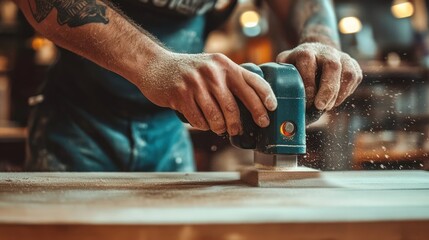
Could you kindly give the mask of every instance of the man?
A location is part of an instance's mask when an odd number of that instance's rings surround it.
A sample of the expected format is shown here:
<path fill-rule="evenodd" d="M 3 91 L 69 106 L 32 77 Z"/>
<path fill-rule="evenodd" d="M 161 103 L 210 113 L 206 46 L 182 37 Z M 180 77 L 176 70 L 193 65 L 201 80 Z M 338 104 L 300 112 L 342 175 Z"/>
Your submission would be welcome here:
<path fill-rule="evenodd" d="M 237 104 L 233 96 L 239 98 L 250 111 L 255 122 L 263 128 L 269 125 L 268 111 L 275 111 L 277 104 L 275 96 L 268 84 L 258 76 L 240 67 L 222 54 L 202 54 L 209 18 L 216 0 L 133 0 L 122 1 L 77 0 L 15 0 L 32 26 L 40 33 L 61 47 L 60 58 L 51 71 L 42 93 L 31 117 L 29 142 L 31 159 L 28 168 L 33 170 L 74 171 L 190 171 L 194 169 L 192 153 L 188 134 L 171 109 L 181 112 L 193 126 L 202 130 L 210 130 L 218 134 L 226 132 L 233 137 L 242 131 Z M 356 61 L 340 51 L 335 17 L 329 0 L 270 0 L 269 4 L 278 17 L 291 40 L 297 47 L 279 54 L 277 61 L 295 64 L 302 76 L 306 87 L 308 105 L 314 104 L 319 110 L 329 110 L 343 102 L 355 89 L 362 79 L 362 73 Z M 320 87 L 316 93 L 315 76 L 317 71 L 321 71 Z"/>

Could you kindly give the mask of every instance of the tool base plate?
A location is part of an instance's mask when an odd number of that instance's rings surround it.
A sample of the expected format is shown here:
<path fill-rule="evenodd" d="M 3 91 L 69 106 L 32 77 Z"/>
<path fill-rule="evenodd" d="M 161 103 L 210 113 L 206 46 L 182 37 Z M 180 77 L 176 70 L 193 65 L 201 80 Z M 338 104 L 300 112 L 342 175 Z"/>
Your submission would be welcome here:
<path fill-rule="evenodd" d="M 252 186 L 261 187 L 292 187 L 297 185 L 301 185 L 304 181 L 313 179 L 321 178 L 321 171 L 315 169 L 299 166 L 300 167 L 288 168 L 265 168 L 251 167 L 242 169 L 240 173 L 240 180 Z"/>

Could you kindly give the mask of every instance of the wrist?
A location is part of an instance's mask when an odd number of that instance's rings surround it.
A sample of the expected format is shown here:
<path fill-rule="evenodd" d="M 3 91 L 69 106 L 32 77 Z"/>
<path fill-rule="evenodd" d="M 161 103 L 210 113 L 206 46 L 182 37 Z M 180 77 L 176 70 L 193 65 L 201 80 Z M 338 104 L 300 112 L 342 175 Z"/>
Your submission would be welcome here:
<path fill-rule="evenodd" d="M 153 42 L 149 43 L 142 43 L 142 47 L 138 47 L 135 49 L 133 49 L 131 53 L 127 59 L 124 59 L 121 69 L 121 75 L 130 81 L 134 84 L 138 86 L 141 84 L 142 79 L 147 79 L 146 75 L 153 74 L 151 72 L 154 66 L 159 65 L 166 59 L 171 52 L 163 47 L 157 43 Z"/>
<path fill-rule="evenodd" d="M 335 48 L 339 50 L 341 49 L 338 33 L 332 29 L 326 26 L 322 25 L 314 25 L 316 26 L 311 26 L 306 28 L 302 33 L 300 38 L 299 41 L 300 44 L 305 43 L 321 43 Z"/>

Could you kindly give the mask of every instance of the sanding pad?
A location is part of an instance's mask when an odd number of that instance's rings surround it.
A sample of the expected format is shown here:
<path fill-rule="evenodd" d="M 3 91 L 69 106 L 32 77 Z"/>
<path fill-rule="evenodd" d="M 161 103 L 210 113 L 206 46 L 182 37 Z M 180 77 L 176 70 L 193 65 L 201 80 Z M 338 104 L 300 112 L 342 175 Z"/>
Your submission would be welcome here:
<path fill-rule="evenodd" d="M 252 186 L 259 187 L 289 187 L 303 180 L 312 179 L 316 179 L 321 177 L 321 171 L 315 169 L 299 166 L 300 167 L 288 168 L 275 168 L 251 167 L 242 169 L 240 173 L 241 182 L 242 181 Z"/>

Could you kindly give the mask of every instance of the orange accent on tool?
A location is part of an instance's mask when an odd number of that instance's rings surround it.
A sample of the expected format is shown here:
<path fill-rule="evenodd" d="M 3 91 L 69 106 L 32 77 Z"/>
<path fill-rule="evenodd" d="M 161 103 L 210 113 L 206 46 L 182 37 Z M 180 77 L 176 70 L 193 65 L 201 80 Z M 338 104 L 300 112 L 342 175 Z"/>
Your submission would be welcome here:
<path fill-rule="evenodd" d="M 282 135 L 288 137 L 292 137 L 295 133 L 295 125 L 291 122 L 286 121 L 282 123 L 280 127 L 280 131 Z"/>

